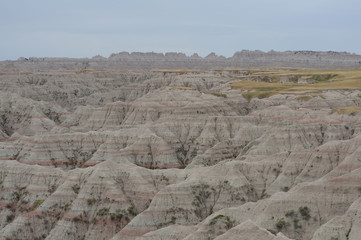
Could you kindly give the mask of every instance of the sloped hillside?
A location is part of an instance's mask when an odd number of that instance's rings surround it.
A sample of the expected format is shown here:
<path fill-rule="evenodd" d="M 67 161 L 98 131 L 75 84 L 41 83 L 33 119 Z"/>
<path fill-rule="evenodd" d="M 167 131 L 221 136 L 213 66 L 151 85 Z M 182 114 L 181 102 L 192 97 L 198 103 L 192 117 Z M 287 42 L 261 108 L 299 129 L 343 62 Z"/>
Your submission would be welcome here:
<path fill-rule="evenodd" d="M 201 239 L 308 240 L 358 240 L 361 227 L 361 70 L 242 69 L 197 71 L 187 70 L 132 71 L 83 69 L 28 72 L 4 72 L 0 76 L 0 239 L 95 239 L 172 239 L 197 240 Z"/>

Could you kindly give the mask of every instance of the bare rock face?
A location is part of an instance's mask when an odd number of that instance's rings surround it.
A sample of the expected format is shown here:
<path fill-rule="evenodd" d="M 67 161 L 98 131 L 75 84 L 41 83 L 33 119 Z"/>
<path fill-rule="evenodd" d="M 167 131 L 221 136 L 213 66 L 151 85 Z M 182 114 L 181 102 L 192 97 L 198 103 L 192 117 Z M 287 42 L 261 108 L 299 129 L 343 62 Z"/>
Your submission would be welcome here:
<path fill-rule="evenodd" d="M 27 72 L 56 70 L 69 71 L 67 70 L 106 69 L 141 70 L 160 69 L 203 69 L 207 70 L 221 68 L 246 68 L 269 67 L 287 67 L 336 69 L 359 68 L 361 65 L 361 56 L 345 52 L 341 52 L 297 51 L 287 51 L 283 52 L 271 51 L 268 52 L 243 50 L 235 53 L 232 57 L 227 58 L 211 53 L 207 56 L 203 58 L 195 54 L 188 56 L 182 53 L 157 53 L 151 52 L 145 53 L 135 52 L 131 53 L 125 52 L 115 53 L 106 58 L 100 56 L 96 56 L 92 58 L 74 59 L 70 58 L 38 58 L 34 57 L 26 58 L 22 57 L 15 61 L 5 61 L 0 63 L 0 70 L 3 72 Z"/>
<path fill-rule="evenodd" d="M 291 58 L 301 65 L 310 59 L 325 59 L 333 66 L 351 66 L 358 56 L 344 53 L 289 52 L 282 53 L 272 52 L 267 53 L 243 51 L 228 59 L 212 54 L 203 59 L 196 55 L 188 57 L 183 54 L 160 54 L 126 53 L 114 54 L 107 59 L 97 56 L 88 61 L 88 65 L 83 65 L 83 60 L 59 59 L 20 59 L 14 62 L 2 62 L 0 98 L 0 239 L 177 239 L 181 240 L 234 239 L 281 240 L 358 239 L 360 235 L 361 173 L 361 151 L 360 88 L 338 88 L 303 91 L 307 87 L 331 82 L 311 73 L 295 82 L 295 73 L 283 73 L 277 81 L 302 87 L 298 90 L 279 92 L 259 97 L 247 97 L 246 93 L 256 94 L 257 89 L 238 90 L 231 85 L 240 81 L 250 84 L 273 84 L 275 70 L 222 70 L 199 71 L 181 70 L 147 71 L 127 71 L 113 70 L 115 65 L 147 68 L 162 61 L 174 59 L 166 68 L 182 62 L 208 67 L 214 63 L 235 65 L 247 58 L 253 64 L 259 63 L 259 59 L 271 59 L 278 63 Z M 107 66 L 102 70 L 90 70 L 91 66 Z M 69 70 L 60 69 L 60 65 Z"/>

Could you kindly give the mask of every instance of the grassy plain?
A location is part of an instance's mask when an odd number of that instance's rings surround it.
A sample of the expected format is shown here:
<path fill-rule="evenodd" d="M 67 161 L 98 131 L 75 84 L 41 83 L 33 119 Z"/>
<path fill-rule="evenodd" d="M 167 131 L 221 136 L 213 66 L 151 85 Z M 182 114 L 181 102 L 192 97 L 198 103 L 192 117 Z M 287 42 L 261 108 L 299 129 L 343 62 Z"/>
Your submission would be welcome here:
<path fill-rule="evenodd" d="M 231 88 L 243 90 L 243 96 L 249 100 L 255 97 L 262 98 L 269 97 L 275 94 L 289 93 L 298 94 L 318 93 L 329 90 L 361 90 L 361 70 L 355 69 L 357 70 L 274 70 L 264 71 L 250 70 L 249 75 L 239 78 L 240 81 L 231 82 Z M 287 83 L 281 83 L 280 80 L 282 76 L 288 76 L 291 81 L 293 79 L 306 78 L 312 79 L 316 82 L 312 84 L 300 84 L 295 81 Z M 262 76 L 268 76 L 273 82 L 251 81 L 245 80 L 254 77 L 259 77 Z"/>

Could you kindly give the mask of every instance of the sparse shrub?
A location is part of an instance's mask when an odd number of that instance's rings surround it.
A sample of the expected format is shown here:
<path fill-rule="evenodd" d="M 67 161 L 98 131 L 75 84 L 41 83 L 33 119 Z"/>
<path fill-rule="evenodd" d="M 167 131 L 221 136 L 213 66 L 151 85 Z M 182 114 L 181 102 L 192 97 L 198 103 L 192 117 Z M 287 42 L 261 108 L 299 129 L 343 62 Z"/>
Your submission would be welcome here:
<path fill-rule="evenodd" d="M 323 74 L 321 75 L 313 75 L 312 78 L 313 79 L 317 82 L 322 82 L 327 81 L 338 76 L 337 74 Z"/>
<path fill-rule="evenodd" d="M 162 174 L 161 179 L 161 181 L 164 181 L 169 182 L 169 178 Z"/>
<path fill-rule="evenodd" d="M 221 215 L 218 215 L 211 220 L 210 225 L 214 225 L 217 221 L 219 219 L 224 217 L 226 216 L 219 214 Z"/>
<path fill-rule="evenodd" d="M 117 210 L 115 213 L 111 213 L 110 216 L 110 218 L 112 221 L 119 222 L 121 221 L 124 215 L 121 210 Z"/>
<path fill-rule="evenodd" d="M 349 236 L 351 231 L 351 228 L 349 228 L 349 229 L 346 233 L 345 235 L 347 240 L 349 240 Z"/>
<path fill-rule="evenodd" d="M 297 83 L 299 78 L 299 76 L 293 76 L 289 78 L 289 81 L 295 83 Z"/>
<path fill-rule="evenodd" d="M 41 199 L 39 199 L 35 201 L 34 202 L 32 206 L 32 210 L 34 210 L 38 208 L 45 200 Z"/>
<path fill-rule="evenodd" d="M 174 216 L 172 216 L 171 219 L 171 223 L 174 224 L 176 223 L 176 219 L 178 219 Z"/>
<path fill-rule="evenodd" d="M 93 205 L 96 201 L 96 199 L 94 198 L 89 198 L 88 200 L 87 198 L 87 203 L 89 206 Z"/>
<path fill-rule="evenodd" d="M 299 224 L 300 219 L 298 217 L 298 213 L 293 210 L 289 210 L 291 211 L 287 211 L 285 214 L 285 215 L 287 218 L 291 218 L 293 221 L 293 225 L 294 229 L 299 229 L 303 227 L 301 226 L 303 225 Z"/>
<path fill-rule="evenodd" d="M 311 210 L 306 206 L 302 207 L 299 208 L 300 215 L 301 213 L 302 218 L 308 221 L 311 217 L 310 212 Z"/>
<path fill-rule="evenodd" d="M 286 212 L 285 216 L 288 217 L 294 217 L 296 214 L 294 210 L 289 210 L 291 211 Z"/>
<path fill-rule="evenodd" d="M 12 201 L 15 202 L 21 202 L 25 200 L 26 195 L 28 195 L 28 190 L 27 192 L 26 187 L 19 187 L 17 186 L 15 191 L 12 194 Z"/>
<path fill-rule="evenodd" d="M 293 220 L 294 229 L 298 229 L 302 228 L 302 225 L 299 224 L 299 220 L 296 216 Z"/>
<path fill-rule="evenodd" d="M 138 214 L 137 211 L 136 211 L 134 206 L 133 205 L 129 207 L 128 208 L 127 210 L 130 215 L 135 216 Z"/>
<path fill-rule="evenodd" d="M 266 193 L 266 189 L 263 189 L 261 195 L 260 199 L 261 198 L 262 199 L 268 197 L 270 196 Z"/>
<path fill-rule="evenodd" d="M 56 168 L 57 168 L 57 164 L 55 160 L 55 158 L 51 158 L 50 161 L 51 159 L 51 164 Z"/>
<path fill-rule="evenodd" d="M 219 182 L 217 186 L 213 187 L 212 187 L 205 183 L 202 183 L 198 185 L 194 186 L 192 186 L 192 193 L 194 198 L 192 202 L 192 204 L 195 208 L 194 212 L 197 217 L 201 219 L 203 219 L 213 213 L 213 209 L 219 198 L 221 193 L 225 190 L 229 190 L 230 186 L 228 181 L 223 181 L 225 182 Z"/>
<path fill-rule="evenodd" d="M 78 194 L 80 189 L 80 186 L 77 184 L 76 184 L 72 186 L 72 188 L 74 192 L 74 193 Z"/>
<path fill-rule="evenodd" d="M 283 219 L 285 218 L 280 218 L 282 219 L 278 219 L 275 224 L 275 225 L 279 232 L 280 231 L 283 229 L 287 228 L 289 225 L 290 224 Z"/>
<path fill-rule="evenodd" d="M 109 214 L 109 208 L 103 208 L 101 209 L 97 212 L 98 217 L 99 216 L 104 216 Z"/>
<path fill-rule="evenodd" d="M 9 223 L 11 222 L 15 219 L 15 215 L 12 213 L 6 216 L 6 222 Z"/>
<path fill-rule="evenodd" d="M 54 193 L 57 187 L 57 185 L 58 184 L 54 183 L 53 184 L 49 186 L 48 191 L 50 193 Z"/>
<path fill-rule="evenodd" d="M 12 157 L 13 160 L 17 160 L 18 156 L 19 156 L 20 152 L 16 152 L 18 153 L 15 153 Z"/>
<path fill-rule="evenodd" d="M 65 211 L 68 211 L 70 209 L 71 203 L 66 203 L 63 207 L 64 212 Z"/>
<path fill-rule="evenodd" d="M 77 222 L 81 221 L 81 218 L 79 216 L 75 216 L 75 218 L 74 216 L 72 220 L 73 222 Z"/>
<path fill-rule="evenodd" d="M 282 171 L 278 168 L 273 168 L 273 172 L 275 172 L 276 176 L 277 178 L 281 172 Z"/>
<path fill-rule="evenodd" d="M 225 226 L 227 230 L 231 229 L 235 224 L 235 223 L 234 219 L 233 222 L 227 215 L 226 219 Z"/>

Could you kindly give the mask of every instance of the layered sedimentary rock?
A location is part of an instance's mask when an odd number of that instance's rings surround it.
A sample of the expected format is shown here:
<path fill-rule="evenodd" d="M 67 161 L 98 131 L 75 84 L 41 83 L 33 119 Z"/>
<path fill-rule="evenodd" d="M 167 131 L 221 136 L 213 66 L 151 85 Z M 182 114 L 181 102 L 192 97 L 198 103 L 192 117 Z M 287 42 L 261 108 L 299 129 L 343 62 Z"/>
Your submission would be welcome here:
<path fill-rule="evenodd" d="M 123 52 L 112 54 L 107 58 L 100 56 L 96 56 L 92 58 L 75 59 L 73 58 L 42 58 L 32 57 L 26 58 L 22 57 L 15 61 L 5 61 L 0 63 L 0 67 L 1 71 L 10 72 L 20 71 L 25 72 L 56 70 L 102 69 L 144 70 L 145 69 L 204 69 L 227 68 L 271 67 L 285 67 L 324 68 L 328 69 L 339 68 L 359 68 L 361 65 L 361 55 L 344 52 L 334 52 L 330 51 L 326 52 L 312 51 L 287 51 L 283 52 L 271 51 L 267 52 L 242 50 L 243 51 L 236 52 L 233 56 L 228 58 L 212 53 L 203 58 L 195 54 L 188 56 L 182 53 L 157 53 L 151 52 L 147 53 L 133 52 L 134 53 Z"/>
<path fill-rule="evenodd" d="M 361 122 L 358 107 L 361 102 L 361 91 L 357 89 L 330 89 L 313 92 L 286 92 L 259 98 L 247 98 L 244 91 L 232 87 L 232 83 L 239 81 L 271 82 L 275 79 L 261 71 L 261 75 L 253 75 L 247 70 L 201 71 L 62 71 L 36 72 L 17 74 L 10 69 L 1 75 L 0 112 L 0 239 L 263 239 L 267 240 L 296 239 L 358 239 L 360 226 L 361 168 Z M 96 57 L 94 61 L 114 61 L 134 55 L 121 54 L 111 56 L 109 60 Z M 338 59 L 358 56 L 335 53 L 334 62 Z M 186 59 L 183 55 L 161 55 L 160 57 Z M 242 52 L 251 59 L 261 53 Z M 292 82 L 292 74 L 278 80 Z M 137 61 L 148 59 L 149 55 L 138 55 Z M 357 109 L 348 113 L 339 110 L 351 108 Z M 314 82 L 319 81 L 320 76 L 312 75 Z M 293 84 L 313 85 L 311 81 Z M 206 59 L 218 59 L 215 55 Z M 279 53 L 267 53 L 274 56 Z M 200 57 L 193 56 L 194 61 Z"/>

